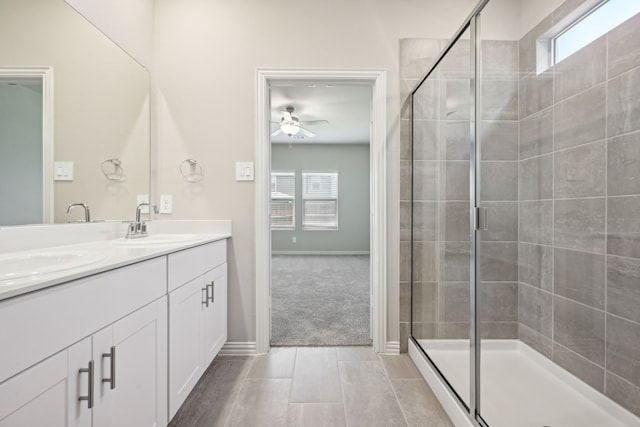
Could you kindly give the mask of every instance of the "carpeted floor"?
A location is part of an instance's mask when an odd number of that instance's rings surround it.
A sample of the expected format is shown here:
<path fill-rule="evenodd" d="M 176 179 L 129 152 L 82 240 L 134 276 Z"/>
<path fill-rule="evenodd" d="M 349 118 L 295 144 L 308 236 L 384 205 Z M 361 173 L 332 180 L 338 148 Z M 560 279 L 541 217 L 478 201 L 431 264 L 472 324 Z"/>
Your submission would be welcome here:
<path fill-rule="evenodd" d="M 371 345 L 370 335 L 369 256 L 341 256 L 273 255 L 272 260 L 272 315 L 271 344 L 275 346 L 282 345 L 312 346 L 333 345 Z"/>

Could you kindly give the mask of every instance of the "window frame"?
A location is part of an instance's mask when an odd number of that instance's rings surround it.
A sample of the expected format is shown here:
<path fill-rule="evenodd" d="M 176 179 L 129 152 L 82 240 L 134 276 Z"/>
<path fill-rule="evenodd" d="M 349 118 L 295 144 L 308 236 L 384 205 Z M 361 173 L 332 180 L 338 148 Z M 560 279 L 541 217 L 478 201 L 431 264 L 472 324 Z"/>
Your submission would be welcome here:
<path fill-rule="evenodd" d="M 632 18 L 634 15 L 629 16 L 619 22 L 613 27 L 591 39 L 588 42 L 578 49 L 559 59 L 558 56 L 558 40 L 568 33 L 586 19 L 587 19 L 611 1 L 612 0 L 601 0 L 594 4 L 587 10 L 582 13 L 576 18 L 571 21 L 568 25 L 563 26 L 561 30 L 556 32 L 550 39 L 551 66 L 555 65 L 570 57 L 577 52 L 623 23 Z"/>
<path fill-rule="evenodd" d="M 339 231 L 339 171 L 301 171 L 301 179 L 302 195 L 301 197 L 302 205 L 301 226 L 302 230 L 309 231 Z M 314 225 L 309 225 L 307 221 L 307 217 L 306 213 L 307 209 L 307 202 L 321 202 L 323 201 L 333 201 L 335 206 L 335 225 L 318 225 L 317 223 Z M 325 195 L 311 195 L 307 194 L 305 177 L 314 175 L 325 176 L 335 176 L 335 194 Z"/>
<path fill-rule="evenodd" d="M 270 230 L 296 230 L 296 171 L 271 171 L 270 200 L 270 207 L 269 211 L 270 219 Z M 291 223 L 282 225 L 276 224 L 274 226 L 274 217 L 273 213 L 274 209 L 274 201 L 289 201 L 291 205 Z M 283 195 L 274 197 L 274 178 L 279 176 L 292 178 L 292 188 L 291 195 L 286 195 L 286 193 L 279 193 Z"/>

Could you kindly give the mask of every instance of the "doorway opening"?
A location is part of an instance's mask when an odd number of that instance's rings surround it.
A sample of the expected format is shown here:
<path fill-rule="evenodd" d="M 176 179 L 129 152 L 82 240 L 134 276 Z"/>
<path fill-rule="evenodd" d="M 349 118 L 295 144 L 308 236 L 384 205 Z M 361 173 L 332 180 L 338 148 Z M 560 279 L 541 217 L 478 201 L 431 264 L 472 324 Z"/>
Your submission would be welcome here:
<path fill-rule="evenodd" d="M 256 172 L 256 346 L 258 354 L 267 352 L 273 339 L 274 345 L 309 345 L 372 344 L 377 352 L 386 352 L 386 119 L 386 76 L 384 71 L 376 70 L 351 71 L 258 70 Z M 315 143 L 314 138 L 322 133 L 323 120 L 322 113 L 304 115 L 306 106 L 290 98 L 292 92 L 342 92 L 342 103 L 350 90 L 366 94 L 367 104 L 364 127 L 367 143 L 341 144 L 324 137 L 326 144 Z M 335 158 L 347 156 L 336 153 L 337 149 L 346 150 L 347 146 L 355 152 L 366 170 L 363 190 L 361 178 L 359 194 L 364 200 L 365 232 L 359 234 L 368 240 L 358 246 L 353 244 L 356 237 L 346 237 L 350 246 L 339 247 L 339 230 L 354 232 L 355 226 L 348 227 L 348 216 L 354 211 L 341 209 L 349 196 L 342 194 L 341 186 L 349 187 L 350 175 L 357 168 L 348 162 L 341 165 L 335 162 Z M 327 319 L 336 308 L 334 303 L 341 299 L 340 292 L 357 280 L 364 278 L 364 298 L 360 298 L 358 320 L 344 318 L 335 322 L 331 328 L 316 328 L 318 324 L 328 326 Z M 311 318 L 314 314 L 302 301 L 312 305 L 310 290 L 322 297 L 315 306 L 321 313 L 315 326 Z M 297 313 L 291 314 L 298 324 L 282 319 L 279 312 L 287 303 L 295 305 Z M 353 281 L 332 278 L 343 267 L 352 272 Z M 306 322 L 309 331 L 315 328 L 317 341 L 300 341 L 300 337 L 309 335 L 301 325 Z M 347 329 L 355 323 L 366 325 L 359 329 L 359 341 L 349 334 L 359 328 Z M 278 279 L 286 277 L 290 288 L 278 288 Z M 291 341 L 285 342 L 281 333 L 289 327 Z M 321 156 L 334 157 L 334 162 L 321 164 Z M 295 284 L 290 278 L 306 275 L 302 283 Z M 287 163 L 296 157 L 307 163 Z M 292 295 L 307 292 L 296 302 Z M 340 266 L 341 261 L 350 261 Z"/>
<path fill-rule="evenodd" d="M 370 229 L 369 224 L 371 85 L 325 82 L 279 82 L 270 86 L 271 130 L 271 199 L 270 203 L 271 243 L 271 346 L 294 346 L 371 345 Z"/>
<path fill-rule="evenodd" d="M 53 179 L 52 174 L 53 152 L 53 72 L 51 68 L 0 68 L 0 165 L 6 178 L 0 182 L 0 195 L 3 201 L 3 207 L 0 211 L 0 225 L 18 225 L 53 222 Z M 20 185 L 21 191 L 15 191 L 16 182 Z"/>

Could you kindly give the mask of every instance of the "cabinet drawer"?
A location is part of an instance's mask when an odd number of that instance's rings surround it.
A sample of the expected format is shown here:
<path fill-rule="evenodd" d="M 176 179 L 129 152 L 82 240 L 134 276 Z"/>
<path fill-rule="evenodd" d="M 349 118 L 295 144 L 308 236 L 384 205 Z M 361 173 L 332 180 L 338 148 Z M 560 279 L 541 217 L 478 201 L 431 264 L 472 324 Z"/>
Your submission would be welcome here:
<path fill-rule="evenodd" d="M 171 291 L 200 276 L 213 268 L 226 262 L 226 239 L 173 253 L 168 256 L 168 291 Z"/>
<path fill-rule="evenodd" d="M 0 302 L 0 341 L 2 348 L 0 355 L 0 382 L 106 326 L 161 297 L 166 293 L 166 260 L 164 256 L 151 260 L 63 284 Z"/>

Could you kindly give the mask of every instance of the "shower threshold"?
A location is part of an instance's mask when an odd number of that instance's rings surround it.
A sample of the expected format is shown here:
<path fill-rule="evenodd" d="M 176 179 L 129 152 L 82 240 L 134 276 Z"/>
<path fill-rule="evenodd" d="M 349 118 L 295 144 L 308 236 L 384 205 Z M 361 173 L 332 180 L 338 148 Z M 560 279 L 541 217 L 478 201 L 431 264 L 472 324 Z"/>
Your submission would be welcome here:
<path fill-rule="evenodd" d="M 526 427 L 539 426 L 564 427 L 605 426 L 609 427 L 640 426 L 640 419 L 610 399 L 519 340 L 482 340 L 481 369 L 481 399 L 480 412 L 491 427 Z M 469 340 L 418 340 L 420 344 L 452 386 L 468 401 L 470 383 Z M 417 346 L 410 340 L 409 353 L 456 426 L 472 426 L 460 407 L 437 376 Z"/>

